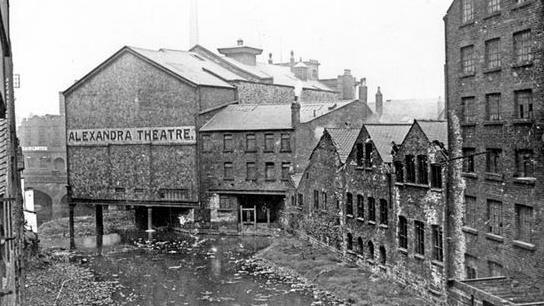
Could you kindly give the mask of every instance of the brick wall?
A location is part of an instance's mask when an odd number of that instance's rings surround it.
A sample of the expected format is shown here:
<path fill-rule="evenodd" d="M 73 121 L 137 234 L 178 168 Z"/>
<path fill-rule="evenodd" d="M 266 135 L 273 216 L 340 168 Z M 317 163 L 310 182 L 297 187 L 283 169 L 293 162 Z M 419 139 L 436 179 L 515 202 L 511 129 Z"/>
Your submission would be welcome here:
<path fill-rule="evenodd" d="M 465 195 L 476 197 L 476 204 L 474 225 L 465 230 L 466 252 L 476 258 L 475 265 L 478 277 L 490 276 L 488 261 L 493 261 L 502 265 L 507 276 L 524 274 L 537 278 L 537 284 L 544 284 L 544 234 L 543 186 L 544 176 L 544 148 L 542 144 L 542 136 L 544 129 L 544 91 L 542 87 L 544 80 L 543 42 L 544 38 L 543 13 L 543 1 L 528 1 L 522 5 L 516 5 L 511 1 L 502 1 L 500 14 L 489 16 L 485 9 L 486 1 L 476 1 L 474 22 L 461 24 L 461 1 L 456 0 L 445 17 L 446 35 L 446 49 L 447 101 L 451 120 L 461 120 L 460 131 L 450 130 L 450 138 L 459 133 L 462 138 L 462 147 L 474 148 L 476 152 L 484 152 L 488 148 L 502 149 L 500 157 L 501 170 L 499 175 L 486 174 L 486 155 L 475 156 L 475 172 L 470 174 L 463 174 L 466 184 Z M 530 65 L 516 65 L 513 55 L 513 33 L 527 29 L 531 29 L 533 60 Z M 533 208 L 533 234 L 528 244 L 516 242 L 516 204 L 522 204 Z M 529 149 L 533 151 L 535 179 L 533 183 L 515 179 L 517 149 Z M 533 89 L 533 100 L 534 120 L 517 120 L 514 96 L 514 90 Z M 502 233 L 498 237 L 488 234 L 487 200 L 495 200 L 502 203 Z M 501 70 L 485 70 L 485 40 L 500 38 Z M 501 93 L 500 108 L 502 120 L 498 122 L 489 122 L 486 117 L 486 95 L 490 93 Z M 475 73 L 471 75 L 462 75 L 460 47 L 474 44 L 475 56 Z M 463 122 L 462 97 L 475 97 L 475 118 L 471 123 Z M 470 208 L 458 200 L 451 208 L 463 211 Z"/>
<path fill-rule="evenodd" d="M 300 99 L 301 103 L 308 102 L 329 102 L 338 100 L 338 93 L 333 91 L 325 91 L 306 88 L 302 90 L 301 98 Z"/>
<path fill-rule="evenodd" d="M 240 104 L 278 104 L 293 103 L 295 95 L 294 91 L 294 87 L 279 85 L 268 84 L 245 81 L 237 81 L 234 83 L 237 89 L 238 100 Z"/>

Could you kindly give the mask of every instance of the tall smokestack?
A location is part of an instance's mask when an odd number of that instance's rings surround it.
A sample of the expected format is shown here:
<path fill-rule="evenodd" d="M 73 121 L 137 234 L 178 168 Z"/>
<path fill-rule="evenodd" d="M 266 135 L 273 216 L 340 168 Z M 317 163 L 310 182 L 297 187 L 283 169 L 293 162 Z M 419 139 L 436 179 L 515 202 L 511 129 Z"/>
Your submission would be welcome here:
<path fill-rule="evenodd" d="M 368 96 L 368 89 L 366 83 L 366 78 L 361 78 L 359 88 L 359 99 L 362 103 L 366 104 L 368 103 L 367 98 L 368 100 L 367 94 Z"/>
<path fill-rule="evenodd" d="M 199 43 L 199 39 L 198 18 L 198 9 L 197 0 L 191 0 L 190 5 L 189 32 L 190 30 L 189 37 L 189 44 L 190 44 L 189 48 L 193 47 Z"/>
<path fill-rule="evenodd" d="M 376 113 L 377 113 L 379 117 L 381 117 L 383 113 L 383 96 L 381 92 L 381 88 L 379 87 L 378 87 L 375 100 Z"/>

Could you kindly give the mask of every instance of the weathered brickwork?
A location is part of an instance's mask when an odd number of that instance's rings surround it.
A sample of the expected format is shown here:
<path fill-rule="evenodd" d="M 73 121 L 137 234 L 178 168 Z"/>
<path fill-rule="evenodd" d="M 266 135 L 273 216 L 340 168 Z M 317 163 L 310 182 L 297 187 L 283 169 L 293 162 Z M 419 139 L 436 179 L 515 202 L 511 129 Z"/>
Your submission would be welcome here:
<path fill-rule="evenodd" d="M 334 101 L 338 99 L 338 93 L 334 91 L 327 91 L 312 89 L 304 88 L 301 93 L 300 101 L 301 103 L 308 102 L 313 102 L 311 103 L 320 102 L 327 102 Z"/>
<path fill-rule="evenodd" d="M 236 81 L 234 83 L 237 89 L 238 100 L 240 104 L 282 104 L 291 103 L 294 101 L 295 97 L 294 87 L 288 86 L 269 84 L 260 83 L 245 81 Z"/>
<path fill-rule="evenodd" d="M 174 126 L 198 126 L 197 117 L 199 110 L 234 101 L 234 89 L 191 85 L 151 64 L 144 59 L 127 49 L 123 49 L 82 82 L 65 92 L 65 98 L 68 130 L 75 129 Z M 69 179 L 74 198 L 81 198 L 99 200 L 122 200 L 126 199 L 148 201 L 167 200 L 170 196 L 161 190 L 175 190 L 177 199 L 196 203 L 198 199 L 198 182 L 196 145 L 111 145 L 82 147 L 69 146 L 67 150 L 68 159 Z"/>
<path fill-rule="evenodd" d="M 396 229 L 396 248 L 395 253 L 396 269 L 403 272 L 402 277 L 410 282 L 416 283 L 425 290 L 429 291 L 440 300 L 445 301 L 446 294 L 446 277 L 444 269 L 445 260 L 448 256 L 444 231 L 446 197 L 445 188 L 446 172 L 444 168 L 447 157 L 445 149 L 434 143 L 425 133 L 416 121 L 395 153 L 393 159 L 394 165 L 401 165 L 393 174 L 395 182 L 394 187 L 395 212 L 393 218 Z M 416 159 L 415 178 L 414 182 L 409 182 L 406 161 L 406 156 L 412 156 Z M 416 235 L 416 222 L 422 222 L 423 226 L 422 248 L 418 250 Z M 402 233 L 398 225 L 403 217 L 406 222 L 406 244 L 401 246 L 399 240 Z M 434 178 L 431 164 L 440 168 L 438 185 L 433 185 Z M 424 164 L 417 163 L 417 156 L 424 156 L 426 160 Z M 402 178 L 396 175 L 397 171 L 401 171 Z"/>
<path fill-rule="evenodd" d="M 446 42 L 446 73 L 447 103 L 450 122 L 460 120 L 461 130 L 450 129 L 450 140 L 460 133 L 463 143 L 450 142 L 451 150 L 465 148 L 466 155 L 475 154 L 473 168 L 465 168 L 463 174 L 466 185 L 464 195 L 468 198 L 466 203 L 451 200 L 449 204 L 452 210 L 468 211 L 470 218 L 464 220 L 466 245 L 466 253 L 470 261 L 465 263 L 471 275 L 461 272 L 462 277 L 485 277 L 499 275 L 522 277 L 526 275 L 534 279 L 537 286 L 543 286 L 544 280 L 544 188 L 544 147 L 543 143 L 544 119 L 544 36 L 543 1 L 537 0 L 517 4 L 513 1 L 501 1 L 500 13 L 487 14 L 487 1 L 474 1 L 474 17 L 466 23 L 462 23 L 462 1 L 455 0 L 445 18 Z M 521 31 L 530 31 L 528 45 L 531 51 L 522 61 L 517 61 L 515 53 L 515 41 Z M 485 50 L 490 39 L 500 39 L 499 51 L 500 63 L 490 70 Z M 529 89 L 532 94 L 532 115 L 526 112 L 522 120 L 516 92 Z M 461 48 L 473 45 L 474 55 L 474 69 L 463 72 Z M 520 150 L 528 150 L 530 172 L 528 177 L 520 178 Z M 486 149 L 498 149 L 498 169 L 490 168 L 486 153 Z M 500 94 L 500 105 L 498 113 L 487 106 L 490 94 Z M 520 235 L 520 228 L 530 234 Z M 496 225 L 493 229 L 490 224 Z"/>

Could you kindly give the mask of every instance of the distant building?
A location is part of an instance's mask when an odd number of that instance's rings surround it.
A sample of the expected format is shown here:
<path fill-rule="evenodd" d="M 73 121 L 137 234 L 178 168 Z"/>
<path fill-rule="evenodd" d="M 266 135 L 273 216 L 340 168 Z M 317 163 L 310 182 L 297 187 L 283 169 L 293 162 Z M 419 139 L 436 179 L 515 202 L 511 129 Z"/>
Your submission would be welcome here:
<path fill-rule="evenodd" d="M 457 305 L 525 305 L 542 303 L 544 299 L 544 94 L 544 6 L 543 0 L 527 1 L 454 0 L 445 17 L 446 49 L 446 98 L 452 171 L 449 203 L 450 221 L 463 227 L 452 234 L 452 242 L 456 242 L 449 267 L 451 283 L 451 303 Z"/>
<path fill-rule="evenodd" d="M 25 169 L 23 172 L 23 177 L 25 181 L 25 189 L 33 189 L 34 193 L 35 211 L 36 209 L 38 220 L 38 225 L 53 218 L 65 216 L 67 212 L 66 192 L 67 176 L 66 168 L 65 117 L 62 115 L 46 115 L 42 116 L 35 116 L 28 118 L 24 118 L 19 127 L 18 132 L 25 162 Z"/>

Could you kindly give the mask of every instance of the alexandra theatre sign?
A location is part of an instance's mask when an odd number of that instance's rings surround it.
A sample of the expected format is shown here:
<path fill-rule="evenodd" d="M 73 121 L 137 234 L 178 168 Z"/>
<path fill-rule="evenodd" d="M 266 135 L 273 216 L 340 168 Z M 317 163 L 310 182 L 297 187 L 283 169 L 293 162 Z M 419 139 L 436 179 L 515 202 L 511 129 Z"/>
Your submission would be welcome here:
<path fill-rule="evenodd" d="M 194 126 L 181 126 L 179 127 L 153 127 L 131 128 L 118 128 L 96 129 L 76 129 L 67 131 L 68 140 L 67 143 L 70 146 L 93 145 L 122 144 L 196 144 L 196 134 Z"/>

